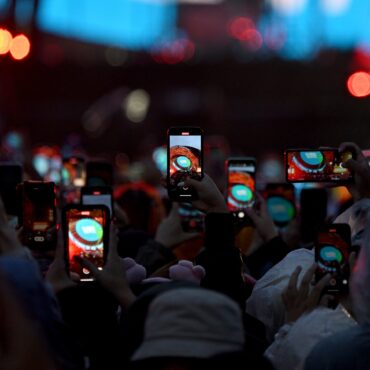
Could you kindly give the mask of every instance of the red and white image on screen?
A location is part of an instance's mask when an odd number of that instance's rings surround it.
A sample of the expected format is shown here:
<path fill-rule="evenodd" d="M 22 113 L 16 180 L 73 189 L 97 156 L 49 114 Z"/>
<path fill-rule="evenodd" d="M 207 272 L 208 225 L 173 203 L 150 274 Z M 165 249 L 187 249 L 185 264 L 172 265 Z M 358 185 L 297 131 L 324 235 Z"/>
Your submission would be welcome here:
<path fill-rule="evenodd" d="M 289 151 L 287 154 L 287 173 L 289 181 L 341 181 L 349 179 L 351 175 L 350 171 L 342 166 L 342 163 L 351 158 L 351 152 L 344 152 L 340 154 L 332 150 L 323 150 L 321 151 Z"/>
<path fill-rule="evenodd" d="M 339 233 L 335 232 L 320 232 L 318 235 L 317 244 L 316 248 L 318 248 L 317 255 L 317 264 L 318 266 L 316 272 L 317 277 L 320 278 L 329 273 L 333 276 L 331 285 L 336 285 L 337 279 L 341 280 L 340 283 L 345 284 L 349 283 L 345 279 L 345 277 L 348 272 L 349 246 L 347 242 L 343 239 Z"/>
<path fill-rule="evenodd" d="M 228 173 L 228 189 L 227 202 L 229 210 L 234 212 L 243 209 L 253 206 L 255 199 L 255 184 L 254 175 L 248 172 L 248 167 L 230 167 Z M 249 168 L 254 171 L 254 168 Z"/>
<path fill-rule="evenodd" d="M 171 185 L 176 185 L 187 177 L 200 178 L 202 173 L 201 152 L 201 135 L 171 135 L 170 138 L 170 181 Z"/>
<path fill-rule="evenodd" d="M 70 271 L 78 274 L 82 282 L 83 281 L 89 281 L 93 280 L 91 273 L 78 262 L 75 259 L 76 256 L 88 259 L 99 269 L 102 269 L 104 264 L 104 233 L 106 218 L 106 213 L 102 209 L 82 210 L 72 209 L 67 212 L 68 232 L 68 256 Z"/>

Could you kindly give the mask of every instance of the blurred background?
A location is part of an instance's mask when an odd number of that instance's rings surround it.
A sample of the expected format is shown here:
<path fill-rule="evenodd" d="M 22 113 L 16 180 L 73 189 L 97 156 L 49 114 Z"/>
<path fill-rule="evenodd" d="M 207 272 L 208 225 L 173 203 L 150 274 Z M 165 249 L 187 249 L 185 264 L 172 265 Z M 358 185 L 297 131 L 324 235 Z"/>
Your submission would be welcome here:
<path fill-rule="evenodd" d="M 4 151 L 26 157 L 29 150 L 52 158 L 56 151 L 66 155 L 78 151 L 114 159 L 118 167 L 152 154 L 155 148 L 166 143 L 166 130 L 170 125 L 200 125 L 205 131 L 208 151 L 217 157 L 217 149 L 224 155 L 256 155 L 269 170 L 279 171 L 278 162 L 285 147 L 335 146 L 344 141 L 355 141 L 365 149 L 370 148 L 369 124 L 370 120 L 370 1 L 365 0 L 0 0 L 0 132 Z"/>

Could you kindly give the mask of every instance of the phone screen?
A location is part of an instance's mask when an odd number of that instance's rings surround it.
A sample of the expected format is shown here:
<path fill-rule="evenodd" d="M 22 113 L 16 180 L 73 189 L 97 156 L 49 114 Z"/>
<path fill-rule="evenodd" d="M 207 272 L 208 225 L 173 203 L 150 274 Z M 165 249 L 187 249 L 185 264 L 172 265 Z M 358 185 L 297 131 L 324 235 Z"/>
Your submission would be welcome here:
<path fill-rule="evenodd" d="M 62 185 L 66 187 L 80 187 L 85 186 L 86 178 L 85 163 L 83 159 L 78 157 L 70 157 L 72 158 L 63 159 L 63 163 L 61 181 L 62 179 Z"/>
<path fill-rule="evenodd" d="M 294 186 L 291 184 L 283 184 L 285 183 L 277 184 L 272 183 L 267 185 L 264 192 L 264 196 L 266 200 L 267 209 L 269 213 L 275 224 L 279 227 L 283 227 L 287 225 L 294 219 L 296 214 L 295 199 Z"/>
<path fill-rule="evenodd" d="M 67 251 L 69 268 L 70 272 L 74 272 L 80 277 L 80 281 L 93 281 L 94 279 L 90 271 L 82 266 L 75 258 L 77 256 L 85 258 L 91 261 L 98 269 L 102 269 L 104 264 L 107 235 L 104 235 L 107 231 L 106 227 L 108 222 L 108 217 L 107 212 L 102 208 L 93 208 L 87 209 L 71 208 L 66 211 L 67 239 Z"/>
<path fill-rule="evenodd" d="M 22 211 L 24 243 L 28 246 L 44 248 L 48 244 L 52 245 L 56 239 L 56 201 L 55 184 L 51 182 L 25 181 L 23 187 L 23 213 Z"/>
<path fill-rule="evenodd" d="M 17 215 L 17 193 L 16 188 L 18 184 L 22 182 L 22 167 L 19 165 L 2 163 L 4 164 L 0 164 L 0 193 L 7 215 Z"/>
<path fill-rule="evenodd" d="M 228 175 L 227 198 L 227 204 L 230 211 L 236 213 L 239 218 L 243 218 L 244 214 L 243 210 L 254 205 L 255 201 L 255 177 L 256 165 L 254 160 L 228 160 Z"/>
<path fill-rule="evenodd" d="M 82 204 L 85 205 L 103 205 L 107 206 L 110 212 L 111 216 L 113 211 L 112 206 L 112 195 L 110 194 L 83 194 L 82 197 Z"/>
<path fill-rule="evenodd" d="M 350 171 L 341 164 L 351 158 L 352 158 L 352 153 L 348 151 L 340 153 L 335 149 L 331 149 L 329 150 L 288 150 L 285 155 L 286 159 L 286 176 L 288 182 L 345 182 L 352 179 L 352 175 Z"/>
<path fill-rule="evenodd" d="M 205 216 L 204 213 L 194 208 L 191 203 L 181 203 L 179 207 L 179 214 L 181 218 L 182 227 L 185 232 L 200 232 L 204 230 L 204 220 Z"/>
<path fill-rule="evenodd" d="M 187 198 L 191 200 L 195 196 L 194 191 L 184 186 L 183 182 L 188 177 L 197 179 L 201 179 L 203 175 L 202 152 L 202 135 L 200 129 L 195 128 L 183 129 L 173 129 L 175 130 L 170 129 L 169 136 L 168 172 L 170 194 L 175 193 L 183 200 Z"/>
<path fill-rule="evenodd" d="M 332 276 L 326 291 L 333 292 L 337 292 L 348 288 L 349 278 L 349 264 L 350 242 L 350 237 L 351 237 L 349 225 L 343 224 L 333 224 L 328 226 L 325 230 L 321 230 L 318 232 L 315 244 L 315 260 L 318 266 L 316 272 L 316 281 L 320 280 L 325 275 L 329 272 Z"/>

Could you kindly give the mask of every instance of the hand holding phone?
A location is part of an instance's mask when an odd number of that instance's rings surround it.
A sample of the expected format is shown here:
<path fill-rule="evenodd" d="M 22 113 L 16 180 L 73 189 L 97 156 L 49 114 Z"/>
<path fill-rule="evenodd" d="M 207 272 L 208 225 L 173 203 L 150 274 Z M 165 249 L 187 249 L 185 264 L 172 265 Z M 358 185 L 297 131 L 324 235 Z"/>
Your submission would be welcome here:
<path fill-rule="evenodd" d="M 19 221 L 19 225 L 23 227 L 23 231 L 22 236 L 24 245 L 28 246 L 32 250 L 40 252 L 55 249 L 57 238 L 56 201 L 56 190 L 54 182 L 32 181 L 24 181 L 23 185 L 18 187 L 18 196 L 21 203 L 19 207 L 20 212 L 18 216 Z"/>
<path fill-rule="evenodd" d="M 315 274 L 316 283 L 325 275 L 329 273 L 331 277 L 329 284 L 326 288 L 326 292 L 331 293 L 348 292 L 349 277 L 350 273 L 349 258 L 351 250 L 351 231 L 348 224 L 331 224 L 322 226 L 318 232 L 315 243 L 315 260 L 317 264 L 317 268 Z"/>
<path fill-rule="evenodd" d="M 238 219 L 244 220 L 246 217 L 245 209 L 253 207 L 256 201 L 256 186 L 255 182 L 256 162 L 255 157 L 237 157 L 233 158 L 229 158 L 226 163 L 227 169 L 227 204 L 228 208 L 234 215 Z"/>
<path fill-rule="evenodd" d="M 64 209 L 63 218 L 63 227 L 65 236 L 66 248 L 66 259 L 68 270 L 77 274 L 80 278 L 80 282 L 87 282 L 95 280 L 92 273 L 87 269 L 82 266 L 80 259 L 85 258 L 95 265 L 99 270 L 103 269 L 108 251 L 109 235 L 109 225 L 110 223 L 109 210 L 106 206 L 100 205 L 82 205 L 78 206 L 74 205 L 70 205 Z"/>
<path fill-rule="evenodd" d="M 342 164 L 353 157 L 352 151 L 348 150 L 340 152 L 338 149 L 289 149 L 285 151 L 285 157 L 286 179 L 289 182 L 320 182 L 343 183 L 347 183 L 353 181 L 353 175 L 349 169 L 343 166 Z"/>
<path fill-rule="evenodd" d="M 197 194 L 194 188 L 185 184 L 187 178 L 199 180 L 203 179 L 203 133 L 201 129 L 197 127 L 173 127 L 168 130 L 167 163 L 167 179 L 168 193 L 171 200 L 178 201 L 191 201 L 197 199 Z"/>

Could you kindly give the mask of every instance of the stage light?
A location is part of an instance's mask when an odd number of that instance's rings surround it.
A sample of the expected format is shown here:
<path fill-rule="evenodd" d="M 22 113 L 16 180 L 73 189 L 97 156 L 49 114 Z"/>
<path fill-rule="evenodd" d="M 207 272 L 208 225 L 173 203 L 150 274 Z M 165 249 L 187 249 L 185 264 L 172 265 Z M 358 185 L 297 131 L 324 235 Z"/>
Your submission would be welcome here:
<path fill-rule="evenodd" d="M 145 90 L 141 89 L 137 89 L 129 93 L 122 105 L 122 108 L 125 110 L 127 118 L 134 123 L 140 123 L 146 118 L 148 111 L 150 103 L 150 96 Z"/>
<path fill-rule="evenodd" d="M 228 32 L 230 36 L 238 40 L 246 40 L 248 36 L 248 34 L 247 36 L 248 31 L 253 30 L 255 29 L 255 25 L 252 19 L 245 17 L 237 17 L 230 21 L 228 25 Z"/>
<path fill-rule="evenodd" d="M 276 11 L 284 15 L 293 15 L 298 13 L 302 11 L 305 7 L 307 3 L 307 0 L 270 0 L 271 4 Z"/>
<path fill-rule="evenodd" d="M 353 73 L 348 79 L 347 82 L 347 87 L 350 93 L 355 97 L 362 98 L 360 97 L 365 97 L 370 95 L 370 74 L 366 72 L 362 71 L 361 71 Z"/>
<path fill-rule="evenodd" d="M 4 29 L 0 29 L 0 54 L 4 54 L 8 53 L 12 39 L 12 35 L 11 34 L 8 30 Z"/>
<path fill-rule="evenodd" d="M 325 13 L 326 13 L 333 16 L 341 15 L 346 11 L 347 11 L 350 5 L 351 1 L 352 0 L 321 0 L 321 6 Z"/>
<path fill-rule="evenodd" d="M 10 52 L 12 56 L 15 60 L 21 60 L 25 58 L 29 54 L 31 45 L 29 40 L 25 35 L 21 34 L 13 38 L 13 39 L 10 44 Z"/>

